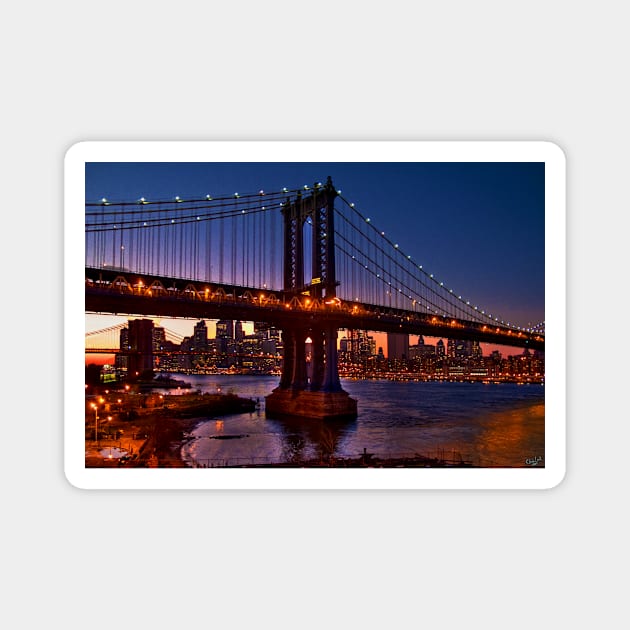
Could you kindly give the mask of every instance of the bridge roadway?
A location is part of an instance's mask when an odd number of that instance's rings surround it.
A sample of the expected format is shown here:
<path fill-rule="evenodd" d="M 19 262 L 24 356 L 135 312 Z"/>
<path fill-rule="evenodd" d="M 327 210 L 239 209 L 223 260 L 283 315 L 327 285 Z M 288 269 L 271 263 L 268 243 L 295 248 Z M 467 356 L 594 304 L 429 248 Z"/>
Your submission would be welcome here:
<path fill-rule="evenodd" d="M 335 299 L 327 301 L 317 300 L 301 292 L 297 294 L 280 291 L 139 274 L 124 270 L 106 270 L 86 267 L 85 312 L 146 316 L 175 317 L 202 319 L 227 319 L 268 323 L 279 329 L 332 326 L 342 328 L 476 341 L 544 351 L 544 335 L 515 330 L 501 325 L 480 323 L 400 309 Z"/>

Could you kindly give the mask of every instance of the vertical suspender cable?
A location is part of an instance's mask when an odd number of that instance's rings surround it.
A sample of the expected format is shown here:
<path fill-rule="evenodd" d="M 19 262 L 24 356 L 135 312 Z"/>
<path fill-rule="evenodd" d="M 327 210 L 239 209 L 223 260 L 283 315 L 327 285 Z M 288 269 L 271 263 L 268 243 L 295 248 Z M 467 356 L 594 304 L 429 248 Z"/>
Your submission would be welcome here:
<path fill-rule="evenodd" d="M 225 224 L 223 219 L 218 219 L 220 232 L 219 237 L 219 250 L 218 254 L 219 266 L 219 282 L 222 284 L 224 281 L 223 268 L 224 254 L 225 256 L 224 247 L 224 228 Z"/>

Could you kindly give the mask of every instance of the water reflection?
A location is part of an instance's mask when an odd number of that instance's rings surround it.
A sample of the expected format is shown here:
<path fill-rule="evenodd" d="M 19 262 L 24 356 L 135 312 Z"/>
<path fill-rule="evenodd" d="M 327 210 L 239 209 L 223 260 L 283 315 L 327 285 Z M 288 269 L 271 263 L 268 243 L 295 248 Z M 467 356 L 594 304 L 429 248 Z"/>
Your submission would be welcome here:
<path fill-rule="evenodd" d="M 461 383 L 402 383 L 379 381 L 345 381 L 342 387 L 359 402 L 359 414 L 356 420 L 336 422 L 296 419 L 269 419 L 262 408 L 254 412 L 208 419 L 194 431 L 193 439 L 181 450 L 187 461 L 197 461 L 205 465 L 241 464 L 246 465 L 276 462 L 290 462 L 337 457 L 359 457 L 364 451 L 385 457 L 411 456 L 418 454 L 433 457 L 461 458 L 481 466 L 508 466 L 531 467 L 525 461 L 541 457 L 540 466 L 544 465 L 544 439 L 545 419 L 544 388 L 540 386 L 492 385 Z M 187 377 L 195 387 L 205 391 L 216 391 L 217 387 L 259 400 L 264 406 L 264 397 L 278 385 L 275 377 Z"/>
<path fill-rule="evenodd" d="M 356 419 L 338 420 L 326 420 L 295 418 L 274 419 L 268 418 L 267 422 L 280 433 L 282 441 L 282 449 L 284 461 L 295 462 L 314 456 L 322 460 L 327 460 L 338 452 L 340 441 L 356 430 Z"/>
<path fill-rule="evenodd" d="M 520 408 L 499 414 L 492 414 L 483 425 L 472 446 L 477 457 L 482 461 L 491 462 L 497 466 L 514 466 L 518 467 L 531 465 L 528 461 L 535 460 L 538 467 L 544 467 L 544 405 L 540 404 Z"/>

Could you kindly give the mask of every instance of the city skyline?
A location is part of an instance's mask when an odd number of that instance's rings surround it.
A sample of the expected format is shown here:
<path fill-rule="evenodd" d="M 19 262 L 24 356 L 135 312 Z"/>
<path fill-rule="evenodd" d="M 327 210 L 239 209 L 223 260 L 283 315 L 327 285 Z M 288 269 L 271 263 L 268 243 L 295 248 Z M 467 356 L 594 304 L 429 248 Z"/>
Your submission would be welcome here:
<path fill-rule="evenodd" d="M 214 338 L 216 323 L 221 320 L 211 319 L 204 319 L 164 318 L 141 316 L 102 315 L 97 317 L 105 325 L 88 329 L 89 324 L 94 325 L 96 321 L 86 314 L 86 333 L 95 332 L 104 328 L 124 324 L 133 319 L 151 319 L 155 326 L 160 326 L 182 337 L 192 338 L 194 334 L 194 327 L 200 321 L 204 321 L 208 327 L 208 338 Z M 493 344 L 479 343 L 484 356 L 489 356 L 492 352 L 497 351 L 503 356 L 518 355 L 524 352 L 522 348 Z M 388 347 L 387 334 L 375 331 L 364 331 L 374 338 L 377 351 L 382 348 L 384 356 L 388 359 Z M 112 363 L 113 355 L 108 355 L 96 353 L 86 353 L 85 361 L 86 365 L 91 363 L 101 365 Z M 447 344 L 447 337 L 433 337 L 425 335 L 423 337 L 426 344 L 434 344 L 441 339 Z M 247 322 L 242 322 L 244 334 L 249 335 L 254 332 L 254 322 Z M 346 338 L 349 331 L 341 328 L 338 333 L 338 349 L 342 339 Z M 409 335 L 409 346 L 416 345 L 420 335 Z"/>
<path fill-rule="evenodd" d="M 122 326 L 110 330 L 109 348 L 119 348 L 110 364 L 97 371 L 94 364 L 86 364 L 86 383 L 94 385 L 97 377 L 109 383 L 153 379 L 157 374 L 163 380 L 170 373 L 193 375 L 236 375 L 281 376 L 285 346 L 280 330 L 266 323 L 254 324 L 253 331 L 248 330 L 239 320 L 218 320 L 212 330 L 208 330 L 207 320 L 198 319 L 191 334 L 175 340 L 168 329 L 157 325 L 151 318 L 131 318 Z M 484 353 L 479 341 L 436 338 L 397 333 L 387 333 L 385 346 L 377 346 L 377 341 L 367 330 L 345 330 L 339 334 L 338 349 L 339 376 L 351 379 L 366 379 L 481 382 L 490 383 L 544 383 L 544 352 L 523 349 L 515 355 L 506 356 L 499 352 Z M 305 342 L 306 375 L 310 380 L 316 376 L 316 347 L 308 336 Z M 111 341 L 111 336 L 118 338 L 118 343 Z M 185 381 L 172 381 L 181 386 Z"/>

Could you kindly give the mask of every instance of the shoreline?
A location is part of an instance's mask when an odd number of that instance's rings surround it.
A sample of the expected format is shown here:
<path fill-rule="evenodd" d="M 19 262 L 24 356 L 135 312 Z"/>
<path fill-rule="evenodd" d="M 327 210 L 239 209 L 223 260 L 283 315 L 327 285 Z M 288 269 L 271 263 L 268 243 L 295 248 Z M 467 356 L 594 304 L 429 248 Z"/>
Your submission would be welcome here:
<path fill-rule="evenodd" d="M 184 452 L 194 437 L 191 433 L 201 424 L 223 417 L 256 411 L 258 405 L 255 398 L 241 398 L 233 394 L 202 394 L 199 389 L 195 394 L 167 395 L 130 393 L 126 395 L 113 391 L 108 401 L 101 397 L 98 452 L 94 438 L 95 423 L 90 417 L 93 411 L 86 412 L 86 467 L 161 467 L 165 468 L 250 467 L 302 468 L 309 467 L 379 467 L 383 468 L 404 467 L 497 467 L 506 468 L 519 467 L 517 457 L 496 457 L 482 449 L 464 450 L 450 458 L 443 453 L 417 445 L 407 449 L 400 449 L 399 453 L 378 453 L 378 445 L 371 444 L 372 453 L 359 454 L 363 444 L 352 453 L 340 454 L 334 456 L 307 454 L 304 460 L 274 461 L 269 458 L 239 456 L 238 449 L 225 458 L 207 459 L 202 456 L 197 460 Z M 490 422 L 495 415 L 491 413 L 485 430 L 492 436 L 505 429 L 509 416 L 497 422 Z M 543 454 L 543 448 L 528 449 L 522 457 Z M 517 408 L 530 407 L 533 402 L 522 400 Z M 105 413 L 113 413 L 112 422 L 104 422 Z M 536 407 L 541 406 L 544 424 L 544 400 L 536 402 Z M 88 397 L 85 408 L 89 410 L 92 398 Z M 113 449 L 113 455 L 107 456 L 107 448 Z M 124 449 L 123 458 L 115 449 Z"/>
<path fill-rule="evenodd" d="M 156 398 L 152 395 L 129 395 L 108 418 L 106 436 L 99 432 L 99 440 L 95 441 L 90 417 L 86 415 L 85 467 L 189 467 L 181 456 L 181 448 L 191 432 L 198 424 L 207 420 L 209 416 L 236 414 L 255 410 L 256 404 L 252 399 L 239 397 L 233 394 L 191 394 L 169 398 L 168 403 L 155 407 L 150 404 Z M 121 457 L 108 457 L 100 453 L 107 450 L 120 449 L 127 453 Z"/>

